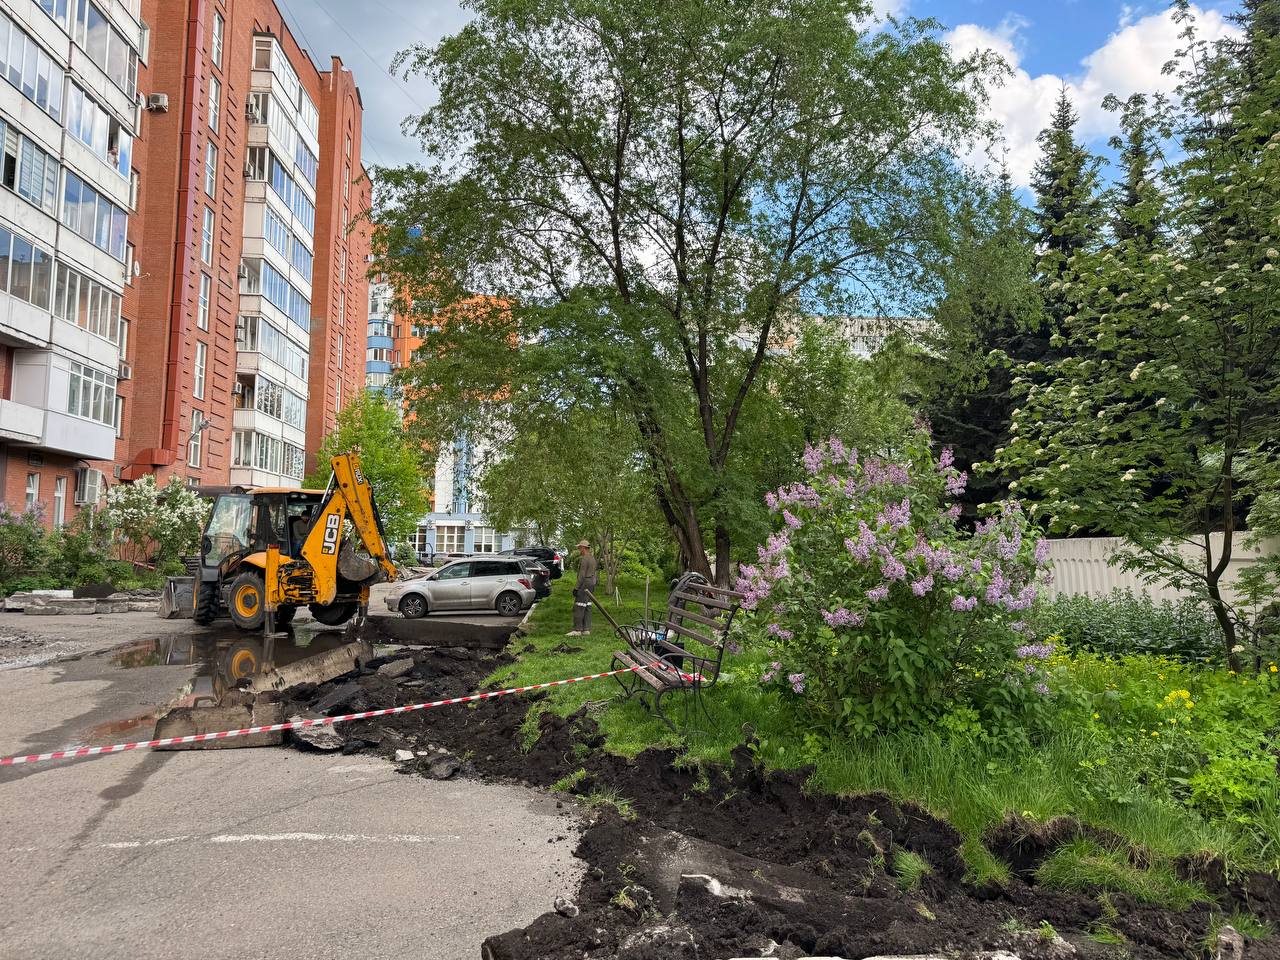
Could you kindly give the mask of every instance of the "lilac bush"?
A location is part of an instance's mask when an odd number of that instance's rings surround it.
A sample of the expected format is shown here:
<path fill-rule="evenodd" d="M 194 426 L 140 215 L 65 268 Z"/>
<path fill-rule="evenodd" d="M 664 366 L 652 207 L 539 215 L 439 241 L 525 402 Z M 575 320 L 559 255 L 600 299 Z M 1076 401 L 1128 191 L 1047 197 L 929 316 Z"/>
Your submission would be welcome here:
<path fill-rule="evenodd" d="M 779 527 L 758 550 L 758 562 L 741 566 L 737 585 L 749 614 L 749 637 L 773 654 L 761 682 L 783 691 L 829 731 L 856 735 L 928 722 L 957 707 L 966 707 L 990 733 L 1017 726 L 1050 695 L 1041 666 L 1053 651 L 1050 645 L 1035 643 L 1024 617 L 1036 598 L 1036 577 L 1047 560 L 1047 548 L 1016 501 L 1004 502 L 972 532 L 957 527 L 958 509 L 950 501 L 965 490 L 966 474 L 956 468 L 950 449 L 933 458 L 929 435 L 922 430 L 911 439 L 898 461 L 863 456 L 834 439 L 804 453 L 805 479 L 766 495 L 766 503 L 779 519 Z"/>

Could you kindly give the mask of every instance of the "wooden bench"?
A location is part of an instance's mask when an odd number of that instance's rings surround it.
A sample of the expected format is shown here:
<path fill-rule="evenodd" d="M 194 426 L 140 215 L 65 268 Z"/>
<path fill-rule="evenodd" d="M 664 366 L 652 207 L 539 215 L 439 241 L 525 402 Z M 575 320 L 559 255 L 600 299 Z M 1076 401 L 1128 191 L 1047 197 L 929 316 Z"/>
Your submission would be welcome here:
<path fill-rule="evenodd" d="M 674 692 L 689 692 L 696 699 L 703 690 L 714 686 L 720 675 L 728 632 L 740 606 L 742 594 L 710 583 L 700 574 L 686 573 L 672 587 L 664 619 L 620 626 L 602 605 L 595 603 L 627 646 L 614 654 L 611 669 L 628 669 L 632 672 L 616 675 L 626 697 L 650 697 L 653 712 L 674 731 L 675 726 L 662 709 L 663 697 Z"/>

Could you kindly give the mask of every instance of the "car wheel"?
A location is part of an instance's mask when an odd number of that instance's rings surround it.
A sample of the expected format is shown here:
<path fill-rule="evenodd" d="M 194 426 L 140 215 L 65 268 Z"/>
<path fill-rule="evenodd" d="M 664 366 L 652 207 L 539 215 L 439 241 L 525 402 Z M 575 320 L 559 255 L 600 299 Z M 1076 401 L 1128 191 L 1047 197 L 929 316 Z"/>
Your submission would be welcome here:
<path fill-rule="evenodd" d="M 519 614 L 522 608 L 522 602 L 520 596 L 513 592 L 508 591 L 499 595 L 496 602 L 496 608 L 498 613 L 503 616 L 509 617 L 513 617 Z"/>
<path fill-rule="evenodd" d="M 243 630 L 256 630 L 261 628 L 265 613 L 264 592 L 264 584 L 261 576 L 253 572 L 244 572 L 235 578 L 231 586 L 229 607 L 231 617 L 236 626 Z"/>
<path fill-rule="evenodd" d="M 427 612 L 427 604 L 425 598 L 417 594 L 407 594 L 400 599 L 398 606 L 399 610 L 406 619 L 416 619 L 425 616 Z"/>

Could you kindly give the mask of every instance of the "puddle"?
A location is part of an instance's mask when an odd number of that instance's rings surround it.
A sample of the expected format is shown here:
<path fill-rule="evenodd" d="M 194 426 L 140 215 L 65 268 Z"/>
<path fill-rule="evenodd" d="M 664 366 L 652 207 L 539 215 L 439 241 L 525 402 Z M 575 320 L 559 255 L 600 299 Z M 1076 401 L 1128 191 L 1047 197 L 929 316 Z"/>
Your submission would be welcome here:
<path fill-rule="evenodd" d="M 255 675 L 339 648 L 348 642 L 345 630 L 303 623 L 289 629 L 286 637 L 266 640 L 260 635 L 242 632 L 232 626 L 208 630 L 191 626 L 190 631 L 132 643 L 114 649 L 107 656 L 114 667 L 125 670 L 154 666 L 195 666 L 194 675 L 165 709 L 174 706 L 193 706 L 203 703 L 220 703 L 228 692 Z M 139 725 L 148 718 L 134 718 Z"/>

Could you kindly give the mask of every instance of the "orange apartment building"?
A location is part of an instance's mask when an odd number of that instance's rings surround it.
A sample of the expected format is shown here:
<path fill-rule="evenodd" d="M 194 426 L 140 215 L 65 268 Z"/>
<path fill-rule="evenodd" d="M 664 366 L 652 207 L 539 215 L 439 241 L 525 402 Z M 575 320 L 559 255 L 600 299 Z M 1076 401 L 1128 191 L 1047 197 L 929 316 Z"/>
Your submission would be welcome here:
<path fill-rule="evenodd" d="M 336 56 L 322 72 L 299 45 L 272 0 L 141 0 L 141 18 L 150 30 L 149 54 L 139 72 L 138 86 L 145 108 L 134 155 L 139 195 L 131 235 L 137 278 L 124 295 L 124 313 L 132 333 L 118 390 L 120 410 L 114 477 L 127 482 L 150 473 L 183 476 L 193 485 L 297 485 L 343 401 L 364 382 L 358 354 L 367 316 L 367 231 L 349 227 L 369 205 L 369 186 L 360 158 L 362 102 L 352 74 Z"/>

